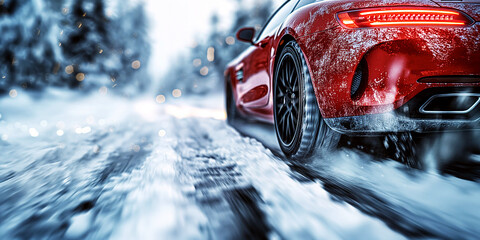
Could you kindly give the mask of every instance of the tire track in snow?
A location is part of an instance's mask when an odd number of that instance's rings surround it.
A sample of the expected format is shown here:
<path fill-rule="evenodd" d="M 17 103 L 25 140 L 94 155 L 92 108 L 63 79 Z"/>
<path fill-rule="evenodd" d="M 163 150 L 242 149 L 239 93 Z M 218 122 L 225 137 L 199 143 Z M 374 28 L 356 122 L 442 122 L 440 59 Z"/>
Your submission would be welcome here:
<path fill-rule="evenodd" d="M 211 159 L 226 159 L 236 164 L 235 168 L 241 175 L 242 181 L 232 182 L 226 184 L 222 181 L 214 182 L 217 190 L 222 188 L 236 191 L 237 196 L 244 201 L 230 201 L 230 209 L 241 209 L 241 211 L 231 211 L 236 214 L 235 219 L 245 227 L 244 231 L 248 231 L 251 224 L 259 224 L 271 230 L 270 234 L 261 237 L 295 239 L 299 238 L 322 239 L 341 239 L 356 238 L 373 239 L 401 239 L 404 238 L 386 227 L 384 223 L 377 219 L 366 216 L 350 205 L 333 201 L 320 182 L 300 181 L 296 178 L 286 163 L 276 157 L 267 149 L 255 140 L 241 136 L 222 121 L 190 119 L 190 123 L 184 123 L 188 126 L 197 126 L 193 129 L 184 130 L 202 144 L 190 140 L 178 148 L 183 150 L 190 145 L 189 156 L 215 156 Z M 255 204 L 244 204 L 248 207 L 237 207 L 243 203 L 253 201 Z M 239 212 L 253 213 L 246 217 L 239 215 Z M 260 213 L 260 217 L 255 220 L 251 216 Z M 242 194 L 245 189 L 252 189 L 246 191 L 250 194 Z M 183 135 L 180 139 L 186 139 Z"/>
<path fill-rule="evenodd" d="M 99 100 L 93 97 L 79 102 L 66 102 L 62 109 L 88 109 L 88 113 L 73 111 L 60 112 L 58 116 L 48 116 L 48 122 L 66 121 L 65 135 L 60 137 L 55 134 L 57 129 L 39 129 L 40 136 L 34 139 L 25 132 L 15 134 L 16 127 L 13 121 L 6 122 L 9 138 L 7 142 L 1 142 L 0 150 L 9 156 L 9 161 L 2 158 L 0 192 L 11 194 L 6 203 L 1 203 L 0 208 L 13 210 L 5 214 L 0 225 L 0 235 L 12 238 L 17 237 L 91 239 L 211 239 L 234 238 L 307 239 L 346 239 L 350 238 L 381 239 L 395 239 L 402 238 L 378 219 L 365 215 L 350 205 L 332 198 L 325 190 L 322 182 L 301 177 L 288 166 L 288 162 L 277 157 L 257 141 L 240 135 L 223 121 L 195 118 L 180 120 L 168 115 L 164 108 L 134 108 L 142 104 L 114 99 L 102 99 L 102 108 L 90 107 L 93 103 L 98 104 Z M 91 132 L 87 134 L 75 134 L 75 128 L 88 126 L 82 121 L 90 116 L 104 120 L 107 126 L 88 122 Z M 59 109 L 58 101 L 42 103 L 49 109 Z M 45 118 L 45 113 L 36 113 L 30 123 Z M 159 130 L 165 130 L 165 137 L 156 136 Z M 17 121 L 25 121 L 22 117 L 17 117 Z M 34 123 L 22 124 L 35 127 Z"/>
<path fill-rule="evenodd" d="M 70 227 L 75 216 L 91 210 L 96 211 L 95 205 L 96 201 L 103 191 L 103 181 L 119 174 L 130 171 L 136 165 L 135 161 L 142 163 L 141 155 L 131 150 L 130 144 L 137 142 L 141 144 L 141 140 L 149 130 L 139 134 L 135 128 L 129 128 L 128 132 L 118 131 L 113 133 L 108 129 L 86 137 L 74 136 L 75 140 L 67 135 L 62 143 L 57 141 L 51 142 L 42 138 L 29 145 L 22 144 L 25 138 L 11 144 L 24 147 L 11 148 L 7 150 L 9 158 L 1 161 L 3 166 L 0 171 L 9 170 L 8 177 L 0 182 L 0 194 L 4 204 L 0 205 L 2 212 L 0 235 L 5 236 L 24 238 L 40 237 L 61 238 Z M 118 158 L 112 157 L 112 153 L 124 156 L 119 164 L 115 162 Z M 124 136 L 125 138 L 118 138 L 117 134 Z M 142 154 L 147 154 L 148 150 L 143 150 Z M 5 150 L 0 145 L 0 151 Z"/>
<path fill-rule="evenodd" d="M 242 175 L 236 162 L 225 156 L 223 147 L 215 146 L 211 137 L 213 129 L 209 127 L 205 128 L 198 119 L 187 119 L 179 122 L 177 127 L 178 131 L 177 137 L 179 141 L 175 148 L 183 160 L 178 163 L 182 173 L 187 175 L 184 179 L 193 184 L 194 188 L 188 195 L 195 199 L 209 220 L 209 235 L 215 239 L 267 239 L 270 230 L 263 212 L 258 205 L 262 203 L 259 194 Z M 188 126 L 199 126 L 194 129 Z"/>

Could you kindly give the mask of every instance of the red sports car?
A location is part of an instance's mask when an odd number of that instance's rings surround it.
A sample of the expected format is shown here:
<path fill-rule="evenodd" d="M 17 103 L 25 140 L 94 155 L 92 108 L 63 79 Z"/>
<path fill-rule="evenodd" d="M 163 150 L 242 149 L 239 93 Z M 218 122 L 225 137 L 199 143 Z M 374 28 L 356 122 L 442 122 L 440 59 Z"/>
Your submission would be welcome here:
<path fill-rule="evenodd" d="M 309 155 L 316 144 L 327 146 L 334 134 L 349 134 L 362 135 L 376 133 L 442 131 L 448 129 L 463 129 L 477 126 L 480 119 L 480 20 L 480 0 L 443 1 L 439 0 L 373 0 L 369 1 L 339 0 L 318 1 L 312 0 L 291 0 L 285 2 L 273 15 L 257 35 L 254 28 L 241 28 L 236 35 L 239 40 L 251 43 L 250 47 L 228 65 L 225 72 L 227 112 L 229 121 L 241 116 L 274 123 L 276 133 L 281 149 L 287 156 L 301 158 Z"/>

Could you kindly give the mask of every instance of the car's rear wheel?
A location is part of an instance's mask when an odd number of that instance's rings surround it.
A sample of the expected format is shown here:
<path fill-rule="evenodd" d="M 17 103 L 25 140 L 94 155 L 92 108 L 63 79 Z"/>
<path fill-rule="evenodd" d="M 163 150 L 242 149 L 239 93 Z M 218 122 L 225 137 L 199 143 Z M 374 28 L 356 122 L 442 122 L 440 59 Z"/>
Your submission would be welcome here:
<path fill-rule="evenodd" d="M 286 44 L 281 53 L 275 69 L 274 82 L 274 115 L 275 131 L 280 147 L 286 156 L 298 159 L 302 159 L 308 157 L 312 153 L 316 146 L 323 149 L 335 147 L 338 142 L 338 134 L 334 133 L 324 122 L 319 110 L 309 71 L 300 48 L 296 42 L 292 41 Z"/>

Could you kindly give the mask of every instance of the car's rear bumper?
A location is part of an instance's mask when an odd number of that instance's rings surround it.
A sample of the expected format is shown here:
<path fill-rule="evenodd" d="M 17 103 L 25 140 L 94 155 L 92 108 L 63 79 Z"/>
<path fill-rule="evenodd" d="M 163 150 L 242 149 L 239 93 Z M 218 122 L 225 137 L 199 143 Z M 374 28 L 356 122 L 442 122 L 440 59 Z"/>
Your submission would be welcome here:
<path fill-rule="evenodd" d="M 332 129 L 345 134 L 354 135 L 366 135 L 379 133 L 396 132 L 404 132 L 408 131 L 419 132 L 456 131 L 460 131 L 470 129 L 480 129 L 480 87 L 442 87 L 438 88 L 431 88 L 423 91 L 399 108 L 385 113 L 333 118 L 326 118 L 325 121 Z"/>
<path fill-rule="evenodd" d="M 408 28 L 370 28 L 353 30 L 338 27 L 303 38 L 303 48 L 308 60 L 319 106 L 323 116 L 327 118 L 337 118 L 373 114 L 387 113 L 399 108 L 423 91 L 430 88 L 445 87 L 480 87 L 480 82 L 474 82 L 464 79 L 480 76 L 480 22 L 471 26 L 455 28 L 430 27 Z M 358 72 L 360 81 L 358 91 L 354 91 L 355 81 Z M 454 77 L 448 81 L 443 81 L 443 77 Z M 421 82 L 427 78 L 431 81 Z"/>
<path fill-rule="evenodd" d="M 334 130 L 343 134 L 350 135 L 372 135 L 396 132 L 431 132 L 462 131 L 472 129 L 480 129 L 480 119 L 470 120 L 453 120 L 431 119 L 413 119 L 406 117 L 397 115 L 393 112 L 389 113 L 377 114 L 358 116 L 334 118 L 325 119 L 328 126 Z"/>

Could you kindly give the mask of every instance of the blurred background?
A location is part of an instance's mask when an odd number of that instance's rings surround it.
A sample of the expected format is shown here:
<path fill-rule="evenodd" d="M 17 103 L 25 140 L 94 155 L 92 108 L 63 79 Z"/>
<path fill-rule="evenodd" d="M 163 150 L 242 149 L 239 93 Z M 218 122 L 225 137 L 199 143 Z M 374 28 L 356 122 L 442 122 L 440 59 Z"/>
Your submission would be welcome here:
<path fill-rule="evenodd" d="M 249 45 L 242 43 L 238 43 L 235 38 L 236 31 L 242 26 L 254 26 L 259 29 L 272 12 L 283 0 L 227 0 L 221 1 L 207 0 L 197 1 L 193 0 L 163 1 L 147 0 L 143 1 L 131 0 L 119 1 L 111 0 L 0 0 L 0 28 L 2 35 L 0 42 L 0 93 L 13 95 L 20 90 L 40 92 L 46 88 L 55 87 L 84 92 L 99 91 L 130 96 L 134 96 L 146 93 L 171 97 L 173 89 L 177 95 L 206 94 L 210 92 L 222 90 L 224 66 Z"/>
<path fill-rule="evenodd" d="M 451 164 L 445 160 L 466 141 L 466 137 L 443 135 L 427 144 L 419 159 L 420 169 L 381 155 L 380 151 L 349 141 L 338 151 L 315 155 L 305 163 L 286 158 L 278 147 L 273 126 L 244 121 L 239 122 L 243 130 L 227 125 L 224 107 L 224 66 L 250 45 L 236 41 L 235 34 L 239 28 L 249 26 L 259 29 L 283 0 L 0 0 L 0 239 L 400 239 L 477 239 L 480 234 L 478 226 L 480 211 L 480 150 L 467 152 L 465 163 Z M 411 147 L 411 135 L 406 135 L 379 143 L 398 153 Z"/>

